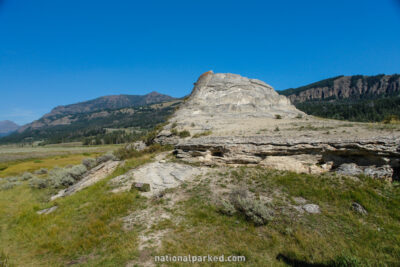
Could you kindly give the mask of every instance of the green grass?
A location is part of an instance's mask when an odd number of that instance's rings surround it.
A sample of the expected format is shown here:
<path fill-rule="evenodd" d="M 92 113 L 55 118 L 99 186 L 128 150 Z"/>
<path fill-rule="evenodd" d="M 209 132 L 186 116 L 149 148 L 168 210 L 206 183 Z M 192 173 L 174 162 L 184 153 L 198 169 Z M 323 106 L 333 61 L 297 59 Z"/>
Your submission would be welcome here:
<path fill-rule="evenodd" d="M 265 226 L 256 227 L 241 216 L 227 216 L 220 213 L 215 203 L 210 201 L 212 193 L 208 184 L 204 183 L 187 191 L 192 196 L 176 210 L 185 212 L 184 222 L 177 226 L 164 241 L 161 254 L 182 255 L 190 254 L 195 255 L 244 255 L 247 259 L 246 266 L 286 266 L 283 261 L 276 260 L 279 255 L 298 262 L 314 264 L 324 264 L 331 266 L 348 261 L 358 262 L 363 266 L 369 264 L 373 266 L 392 266 L 400 261 L 400 214 L 398 210 L 400 203 L 400 189 L 385 183 L 363 177 L 357 182 L 350 179 L 327 175 L 318 176 L 281 172 L 274 172 L 253 168 L 245 168 L 222 174 L 222 179 L 227 178 L 232 183 L 246 187 L 256 195 L 265 194 L 272 196 L 279 191 L 282 197 L 274 197 L 275 211 L 276 215 L 274 220 Z M 290 197 L 300 196 L 321 207 L 322 213 L 317 215 L 305 214 L 301 216 L 294 215 L 289 209 Z M 360 202 L 368 211 L 370 215 L 362 216 L 353 212 L 350 208 L 352 201 Z"/>
<path fill-rule="evenodd" d="M 101 181 L 90 187 L 66 198 L 58 199 L 54 202 L 47 202 L 52 191 L 47 189 L 37 190 L 30 189 L 27 184 L 5 191 L 0 191 L 0 252 L 7 256 L 11 266 L 64 266 L 76 260 L 87 266 L 113 266 L 120 265 L 137 256 L 137 231 L 124 232 L 121 227 L 121 222 L 120 218 L 135 210 L 143 207 L 144 200 L 136 192 L 127 192 L 115 194 L 109 192 L 108 182 L 111 178 L 124 173 L 128 170 L 145 163 L 151 159 L 152 155 L 148 154 L 138 158 L 128 160 L 124 166 L 119 168 L 105 180 Z M 58 208 L 54 213 L 46 215 L 38 215 L 35 211 L 53 206 L 57 204 Z"/>
<path fill-rule="evenodd" d="M 10 162 L 6 162 L 0 163 L 0 177 L 4 177 L 11 176 L 19 174 L 26 172 L 33 172 L 36 170 L 43 168 L 47 168 L 49 169 L 55 167 L 55 166 L 62 167 L 69 165 L 74 165 L 79 164 L 84 158 L 88 158 L 87 157 L 84 152 L 83 154 L 70 154 L 44 158 L 40 160 L 33 159 L 29 160 L 21 160 Z M 90 157 L 95 157 L 101 155 L 98 153 L 92 153 Z"/>

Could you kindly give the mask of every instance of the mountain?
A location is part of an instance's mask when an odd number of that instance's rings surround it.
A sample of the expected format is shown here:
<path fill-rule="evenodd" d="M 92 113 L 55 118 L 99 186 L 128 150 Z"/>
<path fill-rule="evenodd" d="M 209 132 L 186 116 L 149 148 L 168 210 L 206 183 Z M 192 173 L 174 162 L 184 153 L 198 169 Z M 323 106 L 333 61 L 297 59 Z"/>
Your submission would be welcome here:
<path fill-rule="evenodd" d="M 158 92 L 152 92 L 145 95 L 117 95 L 105 96 L 97 98 L 96 99 L 74 104 L 63 106 L 59 106 L 53 109 L 50 113 L 45 115 L 44 117 L 50 117 L 56 115 L 62 115 L 92 112 L 107 109 L 118 109 L 128 107 L 132 107 L 143 106 L 151 104 L 165 102 L 173 100 L 174 98 L 170 96 L 157 93 Z"/>
<path fill-rule="evenodd" d="M 70 141 L 83 141 L 88 138 L 93 138 L 97 140 L 96 143 L 100 143 L 112 136 L 110 143 L 118 143 L 127 141 L 142 134 L 151 129 L 157 124 L 163 122 L 174 110 L 175 106 L 179 104 L 180 100 L 155 92 L 145 95 L 120 95 L 106 96 L 80 103 L 63 106 L 58 106 L 38 120 L 23 126 L 16 133 L 1 139 L 1 142 L 20 142 L 26 140 L 44 140 L 51 143 L 56 143 Z"/>
<path fill-rule="evenodd" d="M 374 76 L 365 76 L 361 75 L 349 76 L 340 76 L 327 79 L 297 88 L 292 88 L 278 92 L 282 95 L 287 96 L 296 107 L 308 114 L 329 118 L 356 121 L 381 121 L 390 116 L 394 115 L 400 117 L 400 74 L 387 75 L 381 74 Z"/>
<path fill-rule="evenodd" d="M 0 137 L 3 136 L 5 136 L 17 130 L 20 126 L 13 122 L 8 120 L 4 120 L 6 121 L 0 121 Z"/>
<path fill-rule="evenodd" d="M 104 96 L 91 100 L 74 104 L 63 106 L 59 106 L 53 109 L 50 113 L 46 114 L 40 119 L 29 124 L 23 126 L 17 131 L 20 133 L 24 132 L 27 128 L 33 129 L 37 129 L 48 126 L 68 125 L 72 123 L 70 115 L 73 115 L 87 113 L 85 114 L 92 113 L 104 110 L 115 110 L 119 109 L 143 106 L 156 103 L 160 103 L 175 100 L 171 96 L 160 94 L 156 92 L 152 92 L 145 95 L 118 95 Z"/>

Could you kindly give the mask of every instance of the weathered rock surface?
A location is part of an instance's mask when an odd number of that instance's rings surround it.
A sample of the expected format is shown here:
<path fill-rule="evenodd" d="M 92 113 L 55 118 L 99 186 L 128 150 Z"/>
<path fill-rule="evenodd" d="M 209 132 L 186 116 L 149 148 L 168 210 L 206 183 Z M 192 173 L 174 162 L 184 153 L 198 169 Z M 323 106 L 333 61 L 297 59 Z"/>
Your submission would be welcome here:
<path fill-rule="evenodd" d="M 63 197 L 74 194 L 74 193 L 92 185 L 101 180 L 105 178 L 113 172 L 118 166 L 121 162 L 119 161 L 115 161 L 111 160 L 106 162 L 105 162 L 90 170 L 80 181 L 73 185 L 65 189 L 61 190 L 55 195 L 51 197 L 51 200 L 54 200 L 60 197 Z"/>
<path fill-rule="evenodd" d="M 185 181 L 193 179 L 197 176 L 203 174 L 209 170 L 205 167 L 195 167 L 185 164 L 169 162 L 162 162 L 158 161 L 150 163 L 136 169 L 134 169 L 120 176 L 113 178 L 109 183 L 115 188 L 111 191 L 114 192 L 129 191 L 136 183 L 145 184 L 149 184 L 151 190 L 148 192 L 143 192 L 142 194 L 148 197 L 156 195 L 165 189 L 177 187 Z"/>
<path fill-rule="evenodd" d="M 314 204 L 304 204 L 302 208 L 307 212 L 312 214 L 316 214 L 320 213 L 320 209 L 318 205 Z"/>
<path fill-rule="evenodd" d="M 317 100 L 340 99 L 360 99 L 366 95 L 392 95 L 400 92 L 400 75 L 397 74 L 393 75 L 362 76 L 361 75 L 351 76 L 341 76 L 325 80 L 299 88 L 293 89 L 289 89 L 279 92 L 284 95 L 285 95 L 294 103 Z"/>
<path fill-rule="evenodd" d="M 362 215 L 367 215 L 368 213 L 363 206 L 356 202 L 353 202 L 351 206 L 353 210 Z"/>
<path fill-rule="evenodd" d="M 52 207 L 38 211 L 37 210 L 37 214 L 42 215 L 42 214 L 46 215 L 51 213 L 55 211 L 56 209 L 57 211 L 58 206 L 54 206 Z"/>

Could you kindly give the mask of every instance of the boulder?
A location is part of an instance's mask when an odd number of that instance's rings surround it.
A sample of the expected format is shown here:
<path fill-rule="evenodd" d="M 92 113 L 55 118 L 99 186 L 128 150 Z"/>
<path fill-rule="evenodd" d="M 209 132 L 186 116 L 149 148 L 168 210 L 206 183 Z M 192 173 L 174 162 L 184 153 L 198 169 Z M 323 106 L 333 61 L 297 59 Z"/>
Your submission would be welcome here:
<path fill-rule="evenodd" d="M 352 210 L 353 210 L 358 213 L 362 215 L 367 215 L 368 213 L 363 206 L 356 202 L 353 202 L 351 206 Z"/>
<path fill-rule="evenodd" d="M 389 166 L 391 165 L 385 165 L 380 167 L 370 166 L 364 169 L 364 174 L 367 176 L 379 179 L 391 180 L 393 175 L 394 170 Z"/>
<path fill-rule="evenodd" d="M 357 164 L 353 163 L 346 163 L 341 165 L 337 168 L 336 173 L 343 175 L 354 176 L 360 175 L 364 173 L 362 169 Z"/>
<path fill-rule="evenodd" d="M 320 213 L 320 209 L 318 205 L 314 204 L 306 204 L 301 207 L 307 212 L 311 214 L 316 214 Z"/>

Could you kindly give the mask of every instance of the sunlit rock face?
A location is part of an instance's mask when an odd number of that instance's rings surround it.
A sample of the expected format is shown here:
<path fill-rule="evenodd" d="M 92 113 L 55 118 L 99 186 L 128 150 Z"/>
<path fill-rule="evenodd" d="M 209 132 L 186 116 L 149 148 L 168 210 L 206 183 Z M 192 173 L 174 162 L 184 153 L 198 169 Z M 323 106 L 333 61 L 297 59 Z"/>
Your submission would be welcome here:
<path fill-rule="evenodd" d="M 293 117 L 302 112 L 296 109 L 285 96 L 281 96 L 269 85 L 259 80 L 246 78 L 236 74 L 224 73 L 214 73 L 210 71 L 200 76 L 188 100 L 176 114 L 177 117 L 184 116 L 210 115 L 219 116 L 246 116 L 250 115 L 260 117 L 273 117 L 278 114 Z"/>

